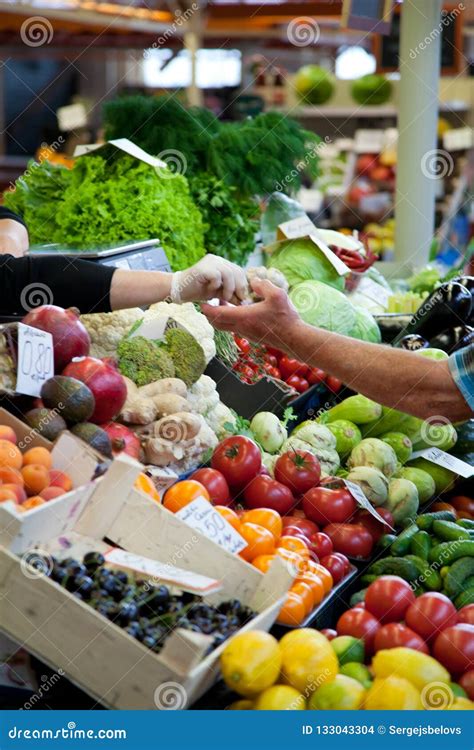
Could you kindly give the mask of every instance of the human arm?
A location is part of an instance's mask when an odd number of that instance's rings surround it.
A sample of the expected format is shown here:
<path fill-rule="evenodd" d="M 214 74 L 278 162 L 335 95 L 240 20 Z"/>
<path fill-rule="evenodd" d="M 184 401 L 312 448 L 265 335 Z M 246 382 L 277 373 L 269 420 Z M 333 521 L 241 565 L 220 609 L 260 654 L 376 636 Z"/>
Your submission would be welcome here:
<path fill-rule="evenodd" d="M 0 255 L 8 254 L 17 257 L 22 257 L 27 253 L 29 245 L 28 233 L 26 227 L 19 216 L 2 206 L 0 206 Z"/>
<path fill-rule="evenodd" d="M 424 419 L 434 416 L 445 417 L 454 422 L 468 419 L 474 415 L 454 380 L 447 361 L 433 361 L 415 353 L 361 341 L 313 327 L 303 322 L 285 293 L 266 281 L 255 281 L 252 285 L 254 290 L 263 300 L 255 304 L 238 307 L 219 307 L 203 306 L 203 310 L 212 324 L 221 329 L 235 332 L 252 340 L 276 347 L 310 365 L 319 367 L 362 394 L 380 403 Z"/>

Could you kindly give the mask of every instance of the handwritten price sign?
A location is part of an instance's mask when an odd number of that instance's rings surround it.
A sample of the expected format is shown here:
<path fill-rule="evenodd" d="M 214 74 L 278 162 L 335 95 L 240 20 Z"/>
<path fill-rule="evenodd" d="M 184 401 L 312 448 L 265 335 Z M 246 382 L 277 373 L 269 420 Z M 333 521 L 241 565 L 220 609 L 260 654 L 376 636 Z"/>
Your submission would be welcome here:
<path fill-rule="evenodd" d="M 48 332 L 40 330 L 24 324 L 18 323 L 18 358 L 16 391 L 22 394 L 39 397 L 43 383 L 54 375 L 54 364 L 53 341 L 52 335 Z"/>
<path fill-rule="evenodd" d="M 213 507 L 204 497 L 198 497 L 182 509 L 176 514 L 181 520 L 192 528 L 198 531 L 230 552 L 236 554 L 246 547 L 247 543 L 243 538 Z"/>

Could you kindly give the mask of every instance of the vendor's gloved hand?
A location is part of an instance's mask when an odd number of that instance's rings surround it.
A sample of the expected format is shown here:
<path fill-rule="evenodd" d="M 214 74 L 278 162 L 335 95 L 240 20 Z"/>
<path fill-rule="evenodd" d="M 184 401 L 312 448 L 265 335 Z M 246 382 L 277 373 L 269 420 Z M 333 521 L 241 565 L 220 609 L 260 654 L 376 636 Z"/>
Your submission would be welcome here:
<path fill-rule="evenodd" d="M 208 254 L 193 266 L 188 269 L 174 273 L 172 279 L 170 296 L 172 301 L 177 303 L 206 300 L 217 298 L 238 303 L 246 298 L 248 294 L 248 286 L 245 271 L 229 261 L 218 256 Z"/>

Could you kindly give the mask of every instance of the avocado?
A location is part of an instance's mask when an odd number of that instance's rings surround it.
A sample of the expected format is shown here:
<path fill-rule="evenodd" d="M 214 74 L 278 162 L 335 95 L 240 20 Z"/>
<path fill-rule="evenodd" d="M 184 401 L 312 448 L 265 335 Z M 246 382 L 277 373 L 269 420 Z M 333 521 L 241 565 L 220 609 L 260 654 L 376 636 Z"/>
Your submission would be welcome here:
<path fill-rule="evenodd" d="M 108 434 L 101 428 L 94 424 L 85 422 L 78 423 L 71 428 L 71 432 L 76 436 L 85 442 L 97 451 L 107 457 L 112 457 L 112 444 Z"/>
<path fill-rule="evenodd" d="M 43 437 L 48 440 L 53 441 L 58 437 L 61 432 L 67 429 L 67 425 L 64 419 L 55 410 L 44 408 L 34 408 L 27 412 L 24 416 L 28 425 L 36 431 Z"/>
<path fill-rule="evenodd" d="M 90 418 L 94 411 L 95 407 L 95 402 L 94 395 L 87 385 L 74 378 L 65 376 L 54 376 L 45 382 L 41 390 L 41 397 L 46 407 L 54 409 L 69 423 L 73 423 L 85 422 Z"/>

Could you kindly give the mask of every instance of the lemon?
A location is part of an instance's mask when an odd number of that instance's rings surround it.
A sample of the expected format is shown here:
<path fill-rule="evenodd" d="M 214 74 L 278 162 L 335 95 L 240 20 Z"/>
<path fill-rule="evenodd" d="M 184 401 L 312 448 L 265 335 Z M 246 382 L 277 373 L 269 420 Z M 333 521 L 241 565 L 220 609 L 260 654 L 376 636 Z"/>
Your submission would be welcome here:
<path fill-rule="evenodd" d="M 282 664 L 281 669 L 283 681 L 295 688 L 305 695 L 315 690 L 323 684 L 332 680 L 337 675 L 339 667 L 337 657 L 326 637 L 317 631 L 308 629 L 303 629 L 300 636 L 296 636 L 297 630 L 285 635 L 280 642 L 280 650 L 282 657 Z M 303 630 L 309 631 L 304 634 Z"/>
<path fill-rule="evenodd" d="M 227 710 L 250 710 L 254 709 L 254 704 L 252 700 L 246 699 L 241 699 L 230 704 L 227 708 Z"/>
<path fill-rule="evenodd" d="M 420 690 L 428 684 L 437 682 L 450 683 L 450 675 L 442 665 L 431 656 L 405 647 L 398 647 L 379 651 L 372 660 L 372 670 L 376 677 L 386 677 L 393 675 L 405 678 Z"/>
<path fill-rule="evenodd" d="M 410 682 L 405 678 L 394 675 L 383 678 L 378 678 L 374 680 L 366 695 L 364 706 L 366 710 L 419 710 L 423 708 L 419 690 Z"/>
<path fill-rule="evenodd" d="M 309 703 L 309 709 L 330 710 L 357 710 L 362 708 L 366 692 L 363 686 L 356 680 L 350 677 L 338 673 L 333 681 L 324 684 L 316 690 L 311 697 Z"/>
<path fill-rule="evenodd" d="M 256 700 L 254 706 L 256 710 L 306 710 L 306 702 L 304 696 L 297 690 L 291 686 L 283 685 L 275 685 L 268 688 L 261 693 Z"/>
<path fill-rule="evenodd" d="M 349 662 L 340 667 L 340 674 L 353 678 L 362 684 L 364 688 L 370 687 L 372 680 L 369 669 L 363 664 L 355 662 Z"/>
<path fill-rule="evenodd" d="M 474 702 L 466 698 L 462 697 L 457 697 L 452 704 L 445 710 L 474 710 Z"/>
<path fill-rule="evenodd" d="M 280 671 L 282 659 L 277 640 L 268 633 L 261 631 L 251 631 L 236 635 L 228 644 L 221 655 L 220 666 L 223 678 L 228 687 L 245 697 L 251 697 L 258 694 L 276 682 Z"/>
<path fill-rule="evenodd" d="M 338 658 L 339 663 L 341 666 L 349 662 L 357 662 L 362 663 L 364 662 L 365 654 L 364 641 L 351 636 L 339 636 L 335 638 L 330 642 L 332 647 Z"/>

